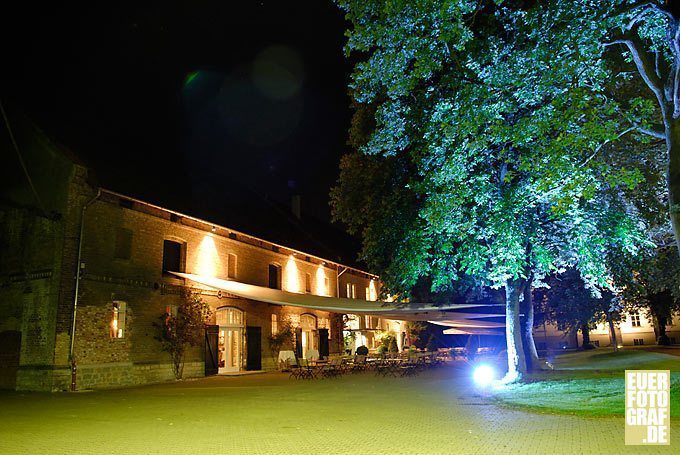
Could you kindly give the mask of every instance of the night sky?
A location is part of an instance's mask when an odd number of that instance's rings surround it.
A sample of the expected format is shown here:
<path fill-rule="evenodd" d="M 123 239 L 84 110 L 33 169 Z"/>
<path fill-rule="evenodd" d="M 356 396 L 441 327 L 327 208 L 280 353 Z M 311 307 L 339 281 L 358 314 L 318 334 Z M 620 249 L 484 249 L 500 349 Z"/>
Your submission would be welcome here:
<path fill-rule="evenodd" d="M 86 7 L 22 3 L 23 10 L 1 15 L 4 58 L 1 93 L 4 101 L 20 107 L 41 128 L 93 168 L 102 186 L 149 201 L 208 218 L 217 216 L 229 225 L 231 212 L 246 216 L 268 205 L 286 206 L 292 194 L 301 193 L 303 218 L 329 221 L 328 190 L 337 177 L 339 156 L 345 151 L 350 115 L 346 86 L 351 68 L 342 53 L 345 23 L 342 14 L 330 0 L 294 1 L 194 1 L 158 3 L 154 5 L 89 2 Z"/>

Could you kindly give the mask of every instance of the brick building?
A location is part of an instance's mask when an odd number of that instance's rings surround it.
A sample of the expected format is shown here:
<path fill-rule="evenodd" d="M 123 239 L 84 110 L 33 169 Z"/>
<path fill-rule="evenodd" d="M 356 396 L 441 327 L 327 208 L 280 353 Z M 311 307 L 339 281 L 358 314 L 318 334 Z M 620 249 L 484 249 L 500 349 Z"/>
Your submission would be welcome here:
<path fill-rule="evenodd" d="M 379 289 L 377 277 L 366 272 L 100 188 L 89 180 L 88 169 L 36 131 L 17 131 L 23 135 L 23 152 L 36 192 L 22 181 L 22 176 L 5 175 L 0 217 L 0 387 L 30 390 L 67 390 L 72 380 L 71 358 L 75 358 L 78 389 L 121 386 L 171 380 L 173 376 L 169 353 L 161 351 L 156 323 L 180 304 L 180 290 L 189 285 L 212 308 L 212 323 L 218 333 L 218 372 L 269 369 L 275 366 L 267 341 L 282 320 L 289 318 L 296 328 L 296 347 L 303 356 L 309 348 L 330 354 L 343 351 L 343 315 L 314 309 L 274 305 L 231 295 L 177 278 L 172 271 L 226 278 L 245 283 L 297 293 L 375 300 Z M 187 353 L 183 377 L 196 377 L 205 375 L 205 346 L 198 346 Z M 368 318 L 356 328 L 370 338 L 370 328 L 385 325 L 379 318 Z M 75 319 L 75 331 L 70 330 Z"/>

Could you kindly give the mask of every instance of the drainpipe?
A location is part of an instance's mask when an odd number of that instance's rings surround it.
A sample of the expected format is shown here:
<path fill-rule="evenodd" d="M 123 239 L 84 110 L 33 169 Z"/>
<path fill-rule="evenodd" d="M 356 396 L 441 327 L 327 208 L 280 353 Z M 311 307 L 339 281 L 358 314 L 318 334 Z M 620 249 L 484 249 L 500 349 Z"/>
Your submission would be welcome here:
<path fill-rule="evenodd" d="M 340 293 L 339 291 L 340 287 L 339 280 L 340 276 L 348 270 L 346 267 L 341 273 L 339 263 L 336 267 L 336 298 L 340 298 Z M 341 325 L 339 340 L 340 347 L 340 351 L 344 353 L 344 333 L 343 328 L 344 330 L 344 324 Z"/>
<path fill-rule="evenodd" d="M 77 258 L 76 269 L 75 283 L 74 300 L 72 314 L 72 323 L 69 350 L 69 358 L 71 366 L 71 391 L 76 391 L 76 375 L 77 371 L 76 360 L 74 356 L 74 350 L 76 326 L 77 310 L 79 291 L 79 287 L 82 270 L 82 249 L 84 233 L 84 225 L 86 209 L 100 197 L 101 193 L 101 188 L 98 188 L 97 193 L 93 198 L 86 202 L 82 208 L 80 224 Z"/>

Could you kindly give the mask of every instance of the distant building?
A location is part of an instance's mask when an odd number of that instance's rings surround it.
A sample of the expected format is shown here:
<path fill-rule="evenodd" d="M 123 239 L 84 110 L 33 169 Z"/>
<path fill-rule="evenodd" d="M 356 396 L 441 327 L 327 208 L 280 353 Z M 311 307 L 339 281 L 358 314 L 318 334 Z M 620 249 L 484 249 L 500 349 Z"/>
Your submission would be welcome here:
<path fill-rule="evenodd" d="M 636 313 L 624 313 L 622 320 L 615 325 L 616 339 L 619 346 L 639 346 L 656 344 L 657 334 L 653 323 L 644 314 Z M 539 351 L 549 350 L 572 349 L 582 346 L 582 333 L 569 333 L 560 330 L 552 323 L 538 324 L 534 329 L 534 340 Z M 611 339 L 609 327 L 604 323 L 598 323 L 596 327 L 589 332 L 591 344 L 600 347 L 611 347 Z M 680 344 L 680 315 L 676 314 L 671 318 L 671 322 L 666 326 L 666 333 L 672 344 Z"/>

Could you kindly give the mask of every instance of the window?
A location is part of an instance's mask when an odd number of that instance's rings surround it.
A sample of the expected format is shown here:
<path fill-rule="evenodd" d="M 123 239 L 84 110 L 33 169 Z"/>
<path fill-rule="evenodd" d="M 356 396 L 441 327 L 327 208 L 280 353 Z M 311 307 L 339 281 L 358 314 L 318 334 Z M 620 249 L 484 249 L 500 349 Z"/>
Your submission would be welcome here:
<path fill-rule="evenodd" d="M 330 295 L 330 280 L 328 277 L 324 277 L 324 285 L 325 295 Z"/>
<path fill-rule="evenodd" d="M 272 314 L 271 317 L 271 334 L 274 335 L 278 334 L 278 321 L 277 316 L 276 314 Z"/>
<path fill-rule="evenodd" d="M 281 283 L 280 279 L 281 267 L 275 264 L 269 264 L 268 269 L 268 284 L 269 288 L 276 289 L 281 289 Z"/>
<path fill-rule="evenodd" d="M 370 329 L 374 328 L 373 325 L 373 319 L 372 317 L 367 315 L 366 317 L 365 315 L 365 328 Z"/>
<path fill-rule="evenodd" d="M 632 313 L 630 314 L 631 322 L 631 326 L 634 327 L 640 327 L 641 325 L 641 323 L 639 313 L 635 312 L 637 313 Z"/>
<path fill-rule="evenodd" d="M 235 254 L 229 253 L 228 256 L 228 264 L 227 277 L 231 279 L 235 279 L 237 275 L 237 257 Z"/>
<path fill-rule="evenodd" d="M 132 230 L 124 228 L 118 228 L 116 231 L 114 253 L 114 258 L 121 259 L 130 259 L 131 255 L 132 243 L 132 237 L 133 233 Z"/>
<path fill-rule="evenodd" d="M 126 303 L 121 301 L 114 301 L 112 308 L 112 318 L 110 326 L 110 337 L 120 339 L 124 338 L 125 330 Z"/>
<path fill-rule="evenodd" d="M 184 272 L 183 249 L 183 244 L 172 240 L 164 240 L 163 247 L 163 272 Z"/>
<path fill-rule="evenodd" d="M 310 273 L 306 273 L 305 276 L 305 292 L 307 293 L 311 293 L 312 286 L 311 279 L 311 275 Z"/>
<path fill-rule="evenodd" d="M 639 346 L 644 345 L 644 339 L 636 338 L 633 340 L 635 346 Z"/>
<path fill-rule="evenodd" d="M 216 325 L 222 326 L 239 327 L 243 326 L 244 316 L 243 318 L 244 313 L 237 308 L 231 307 L 223 307 L 217 309 L 215 313 L 216 315 Z"/>
<path fill-rule="evenodd" d="M 355 299 L 356 297 L 356 285 L 351 283 L 347 283 L 346 286 L 346 297 L 349 298 Z"/>
<path fill-rule="evenodd" d="M 370 299 L 370 291 L 369 287 L 366 287 L 365 290 L 365 298 L 368 302 Z"/>

